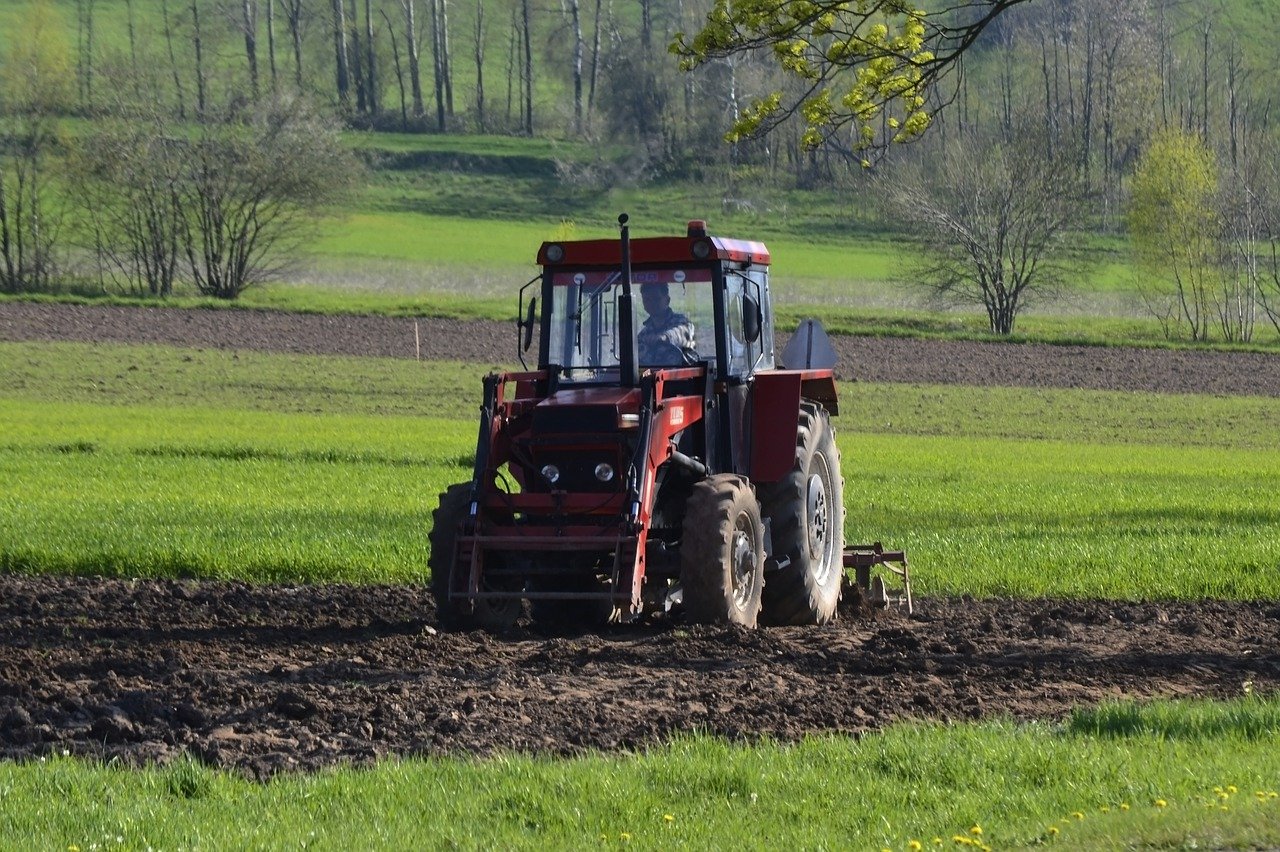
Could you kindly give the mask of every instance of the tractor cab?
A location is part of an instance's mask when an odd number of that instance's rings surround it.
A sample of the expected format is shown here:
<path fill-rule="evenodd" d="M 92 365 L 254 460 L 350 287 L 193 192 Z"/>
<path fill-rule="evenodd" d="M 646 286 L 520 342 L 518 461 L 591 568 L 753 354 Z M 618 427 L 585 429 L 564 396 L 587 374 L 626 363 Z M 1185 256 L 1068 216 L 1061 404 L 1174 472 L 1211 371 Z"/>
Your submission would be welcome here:
<path fill-rule="evenodd" d="M 770 255 L 763 244 L 708 236 L 705 221 L 690 221 L 686 237 L 547 242 L 540 249 L 542 308 L 538 368 L 552 371 L 560 383 L 634 384 L 624 369 L 635 337 L 634 360 L 638 373 L 655 368 L 704 365 L 711 374 L 731 382 L 741 382 L 756 371 L 774 368 L 773 334 L 768 277 Z M 678 328 L 681 346 L 655 339 L 660 332 L 646 333 L 646 324 L 661 331 L 663 318 Z"/>

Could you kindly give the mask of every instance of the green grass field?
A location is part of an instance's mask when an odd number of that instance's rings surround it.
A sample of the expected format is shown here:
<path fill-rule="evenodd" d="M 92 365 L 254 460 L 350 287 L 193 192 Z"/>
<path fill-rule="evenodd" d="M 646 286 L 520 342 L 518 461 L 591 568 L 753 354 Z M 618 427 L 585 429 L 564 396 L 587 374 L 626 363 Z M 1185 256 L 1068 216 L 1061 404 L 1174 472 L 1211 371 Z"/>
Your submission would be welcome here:
<path fill-rule="evenodd" d="M 255 784 L 187 762 L 138 772 L 59 758 L 32 765 L 0 764 L 0 845 L 82 850 L 124 848 L 351 848 L 392 847 L 488 849 L 684 848 L 817 849 L 1025 848 L 1046 845 L 1068 848 L 1123 848 L 1135 841 L 1158 847 L 1256 848 L 1280 843 L 1280 808 L 1274 752 L 1280 745 L 1280 704 L 1253 698 L 1218 704 L 1115 705 L 1079 712 L 1063 725 L 903 725 L 860 739 L 821 736 L 795 745 L 735 745 L 691 735 L 645 753 L 558 760 L 511 756 L 487 759 L 390 760 L 371 770 L 342 769 Z"/>
<path fill-rule="evenodd" d="M 424 579 L 425 531 L 436 496 L 447 484 L 469 477 L 481 370 L 466 364 L 422 364 L 401 360 L 294 356 L 68 344 L 0 344 L 0 529 L 0 566 L 10 571 L 235 577 L 253 581 L 334 579 L 369 583 Z M 860 384 L 841 388 L 849 413 L 836 420 L 845 471 L 848 540 L 880 540 L 909 549 L 920 593 L 1134 598 L 1280 598 L 1280 515 L 1271 496 L 1280 462 L 1272 437 L 1280 430 L 1280 401 L 1259 398 Z"/>

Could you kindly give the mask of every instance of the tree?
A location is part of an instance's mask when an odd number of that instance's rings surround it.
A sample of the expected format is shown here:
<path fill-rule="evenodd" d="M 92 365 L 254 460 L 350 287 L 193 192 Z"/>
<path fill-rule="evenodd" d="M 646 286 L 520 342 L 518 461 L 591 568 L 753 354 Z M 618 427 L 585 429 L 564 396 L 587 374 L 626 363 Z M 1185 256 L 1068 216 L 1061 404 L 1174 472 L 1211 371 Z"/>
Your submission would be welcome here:
<path fill-rule="evenodd" d="M 72 105 L 74 81 L 70 51 L 49 0 L 36 0 L 26 11 L 0 59 L 0 104 L 9 115 L 0 123 L 0 291 L 47 288 L 53 277 L 61 211 L 55 200 L 54 171 L 49 165 L 65 142 L 59 138 L 59 117 Z"/>
<path fill-rule="evenodd" d="M 919 280 L 938 301 L 961 305 L 981 305 L 986 312 L 992 333 L 1011 334 L 1017 319 L 1034 295 L 1053 295 L 1074 266 L 1064 238 L 1084 222 L 1086 191 L 1077 151 L 1062 145 L 1050 151 L 1027 122 L 1015 126 L 1014 141 L 984 140 L 970 135 L 964 140 L 951 140 L 940 156 L 927 157 L 918 177 L 884 176 L 885 197 L 919 240 L 924 253 L 917 272 Z"/>
<path fill-rule="evenodd" d="M 118 100 L 107 114 L 96 120 L 83 147 L 76 172 L 80 200 L 87 226 L 81 230 L 92 235 L 92 248 L 98 260 L 99 277 L 104 286 L 109 281 L 127 292 L 163 297 L 171 295 L 179 274 L 180 238 L 184 230 L 181 186 L 187 142 L 154 96 Z"/>
<path fill-rule="evenodd" d="M 794 114 L 802 116 L 808 127 L 803 144 L 814 148 L 849 124 L 857 126 L 855 148 L 865 150 L 889 141 L 905 141 L 919 136 L 929 125 L 932 117 L 926 106 L 929 87 L 940 80 L 1000 13 L 1027 0 L 959 0 L 945 12 L 928 16 L 913 3 L 894 0 L 716 0 L 700 32 L 691 37 L 679 32 L 669 49 L 682 58 L 682 67 L 688 71 L 711 61 L 741 54 L 765 54 L 799 84 L 792 95 L 781 88 L 757 100 L 737 118 L 727 135 L 730 141 L 769 131 Z"/>
<path fill-rule="evenodd" d="M 1172 128 L 1155 136 L 1139 162 L 1134 177 L 1127 225 L 1138 257 L 1148 276 L 1142 292 L 1149 309 L 1164 323 L 1167 335 L 1185 326 L 1194 340 L 1207 340 L 1213 319 L 1211 309 L 1219 280 L 1218 255 L 1222 223 L 1215 203 L 1220 184 L 1214 156 L 1199 136 Z"/>
<path fill-rule="evenodd" d="M 196 138 L 185 147 L 178 194 L 183 215 L 180 243 L 194 285 L 201 294 L 232 300 L 247 288 L 279 273 L 297 247 L 311 235 L 320 213 L 354 183 L 359 167 L 340 139 L 337 125 L 298 99 L 249 106 L 245 112 L 227 108 L 200 126 Z"/>

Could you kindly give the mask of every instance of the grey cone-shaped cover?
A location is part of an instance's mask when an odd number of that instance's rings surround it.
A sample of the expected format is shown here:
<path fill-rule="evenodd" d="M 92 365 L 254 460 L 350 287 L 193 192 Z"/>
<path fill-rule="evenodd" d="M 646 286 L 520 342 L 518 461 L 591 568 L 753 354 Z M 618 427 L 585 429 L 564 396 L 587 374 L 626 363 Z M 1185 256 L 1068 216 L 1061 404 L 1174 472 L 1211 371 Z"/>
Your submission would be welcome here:
<path fill-rule="evenodd" d="M 818 320 L 810 318 L 802 321 L 781 355 L 782 366 L 786 369 L 827 369 L 836 367 L 838 357 L 822 325 Z"/>

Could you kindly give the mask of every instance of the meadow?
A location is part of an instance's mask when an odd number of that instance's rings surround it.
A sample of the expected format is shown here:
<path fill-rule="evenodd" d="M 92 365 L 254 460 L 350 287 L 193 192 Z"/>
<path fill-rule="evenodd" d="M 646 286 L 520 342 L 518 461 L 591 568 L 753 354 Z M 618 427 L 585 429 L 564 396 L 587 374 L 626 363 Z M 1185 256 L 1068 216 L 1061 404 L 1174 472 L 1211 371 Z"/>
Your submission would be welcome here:
<path fill-rule="evenodd" d="M 168 848 L 493 848 L 526 849 L 724 848 L 893 849 L 1125 848 L 1135 844 L 1155 848 L 1259 848 L 1280 843 L 1280 807 L 1274 751 L 1280 744 L 1280 703 L 1244 696 L 1223 703 L 1114 704 L 1080 711 L 1062 725 L 1023 725 L 995 722 L 973 725 L 908 724 L 859 739 L 820 736 L 792 745 L 765 742 L 749 748 L 690 734 L 647 752 L 556 760 L 512 755 L 489 759 L 396 759 L 369 770 L 339 769 L 254 783 L 188 761 L 136 771 L 56 756 L 34 765 L 0 764 L 0 845 L 17 848 L 39 837 L 44 847 L 70 850 Z"/>
<path fill-rule="evenodd" d="M 469 477 L 481 370 L 473 365 L 373 359 L 168 350 L 159 347 L 0 344 L 0 455 L 1 568 L 10 571 L 236 578 L 251 581 L 401 582 L 425 579 L 425 530 L 438 492 Z M 1280 460 L 1271 438 L 1280 426 L 1280 401 L 1259 398 L 1129 394 L 1075 390 L 985 389 L 862 384 L 841 388 L 849 412 L 836 420 L 844 460 L 848 540 L 882 540 L 911 552 L 919 593 L 979 596 L 1266 599 L 1280 596 L 1280 513 L 1270 496 Z"/>

